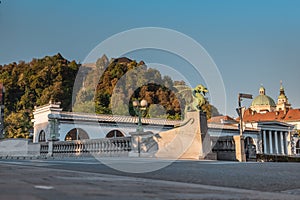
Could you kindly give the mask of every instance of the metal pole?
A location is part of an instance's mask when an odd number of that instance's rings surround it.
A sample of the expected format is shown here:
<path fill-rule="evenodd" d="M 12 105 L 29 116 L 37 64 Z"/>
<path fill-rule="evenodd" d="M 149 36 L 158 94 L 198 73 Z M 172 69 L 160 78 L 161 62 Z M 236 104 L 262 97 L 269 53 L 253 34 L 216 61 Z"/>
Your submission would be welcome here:
<path fill-rule="evenodd" d="M 141 109 L 142 108 L 138 107 L 138 130 L 136 131 L 141 132 L 143 132 L 142 122 L 141 121 L 141 113 L 142 115 Z"/>
<path fill-rule="evenodd" d="M 243 134 L 243 109 L 241 105 L 242 98 L 252 99 L 252 95 L 251 94 L 247 94 L 239 93 L 238 98 L 238 110 L 240 118 L 240 123 L 239 121 L 240 128 L 239 126 L 240 136 L 240 152 L 241 156 L 240 158 L 240 162 L 245 162 L 246 160 L 245 154 L 245 150 Z"/>
<path fill-rule="evenodd" d="M 241 103 L 241 98 L 239 94 L 238 98 L 238 102 L 240 117 L 240 136 L 244 135 L 243 134 L 243 117 Z"/>

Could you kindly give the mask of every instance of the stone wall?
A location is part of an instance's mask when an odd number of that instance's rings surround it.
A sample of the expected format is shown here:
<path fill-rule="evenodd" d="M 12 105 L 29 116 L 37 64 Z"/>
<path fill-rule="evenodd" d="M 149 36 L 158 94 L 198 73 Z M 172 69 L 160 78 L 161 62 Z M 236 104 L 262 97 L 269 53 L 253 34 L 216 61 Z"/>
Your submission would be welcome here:
<path fill-rule="evenodd" d="M 30 141 L 26 139 L 6 139 L 0 141 L 0 156 L 38 156 L 40 151 L 40 144 L 34 144 Z"/>

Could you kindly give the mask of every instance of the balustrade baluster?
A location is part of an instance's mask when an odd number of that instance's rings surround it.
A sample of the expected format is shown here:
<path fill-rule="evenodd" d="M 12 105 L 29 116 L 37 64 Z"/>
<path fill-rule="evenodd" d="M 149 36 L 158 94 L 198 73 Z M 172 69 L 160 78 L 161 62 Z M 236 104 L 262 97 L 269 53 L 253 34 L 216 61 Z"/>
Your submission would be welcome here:
<path fill-rule="evenodd" d="M 100 147 L 100 153 L 102 154 L 104 150 L 104 148 L 103 141 L 99 141 Z"/>
<path fill-rule="evenodd" d="M 124 141 L 120 139 L 119 142 L 119 151 L 122 151 L 123 149 L 123 143 Z"/>
<path fill-rule="evenodd" d="M 97 140 L 95 143 L 95 154 L 97 154 L 99 150 L 99 142 Z"/>
<path fill-rule="evenodd" d="M 111 148 L 111 146 L 109 141 L 110 140 L 106 141 L 107 145 L 107 152 L 110 152 Z"/>

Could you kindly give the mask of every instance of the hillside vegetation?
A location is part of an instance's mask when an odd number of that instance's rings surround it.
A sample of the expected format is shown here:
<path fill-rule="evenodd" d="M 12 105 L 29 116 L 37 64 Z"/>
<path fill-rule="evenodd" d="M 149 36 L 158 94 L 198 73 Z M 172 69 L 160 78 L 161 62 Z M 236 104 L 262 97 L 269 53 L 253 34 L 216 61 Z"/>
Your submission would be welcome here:
<path fill-rule="evenodd" d="M 0 66 L 0 80 L 6 88 L 5 101 L 5 133 L 8 138 L 28 137 L 33 125 L 31 121 L 33 114 L 34 107 L 46 104 L 51 100 L 61 102 L 62 110 L 69 111 L 84 112 L 95 112 L 99 114 L 135 115 L 132 105 L 132 100 L 137 100 L 146 99 L 148 103 L 147 111 L 144 117 L 159 117 L 173 119 L 181 119 L 187 99 L 180 96 L 180 88 L 188 88 L 182 81 L 173 81 L 169 76 L 162 76 L 158 70 L 147 67 L 143 61 L 138 63 L 125 57 L 109 60 L 105 55 L 98 59 L 96 64 L 87 64 L 85 71 L 86 75 L 79 88 L 75 99 L 75 103 L 72 107 L 72 95 L 74 82 L 78 71 L 81 65 L 73 61 L 68 61 L 59 54 L 52 56 L 47 56 L 41 59 L 35 59 L 27 63 L 23 61 L 2 66 Z M 218 115 L 217 110 L 208 102 L 201 108 L 206 111 L 209 119 L 213 115 Z"/>
<path fill-rule="evenodd" d="M 0 66 L 0 80 L 5 87 L 5 129 L 6 137 L 10 138 L 29 137 L 29 130 L 32 129 L 32 124 L 31 120 L 34 107 L 49 103 L 50 99 L 62 102 L 62 108 L 65 110 L 71 110 L 72 90 L 75 78 L 80 65 L 73 61 L 71 62 L 65 59 L 59 54 L 52 56 L 47 56 L 41 59 L 34 59 L 30 62 L 26 63 L 23 61 L 2 66 Z"/>

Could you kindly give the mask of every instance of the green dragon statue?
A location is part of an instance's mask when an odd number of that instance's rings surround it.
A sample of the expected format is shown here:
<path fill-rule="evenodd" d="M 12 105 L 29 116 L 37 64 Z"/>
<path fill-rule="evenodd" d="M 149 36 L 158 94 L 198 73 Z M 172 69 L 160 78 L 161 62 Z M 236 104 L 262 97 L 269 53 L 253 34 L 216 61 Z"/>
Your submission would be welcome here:
<path fill-rule="evenodd" d="M 196 88 L 190 89 L 186 89 L 192 92 L 192 98 L 190 98 L 190 94 L 183 94 L 183 96 L 186 100 L 190 99 L 190 101 L 187 101 L 186 104 L 185 108 L 185 112 L 190 111 L 201 110 L 201 107 L 205 104 L 206 104 L 207 99 L 206 101 L 205 95 L 208 93 L 208 89 L 204 86 L 200 84 L 195 87 Z M 179 92 L 182 93 L 183 91 Z"/>

